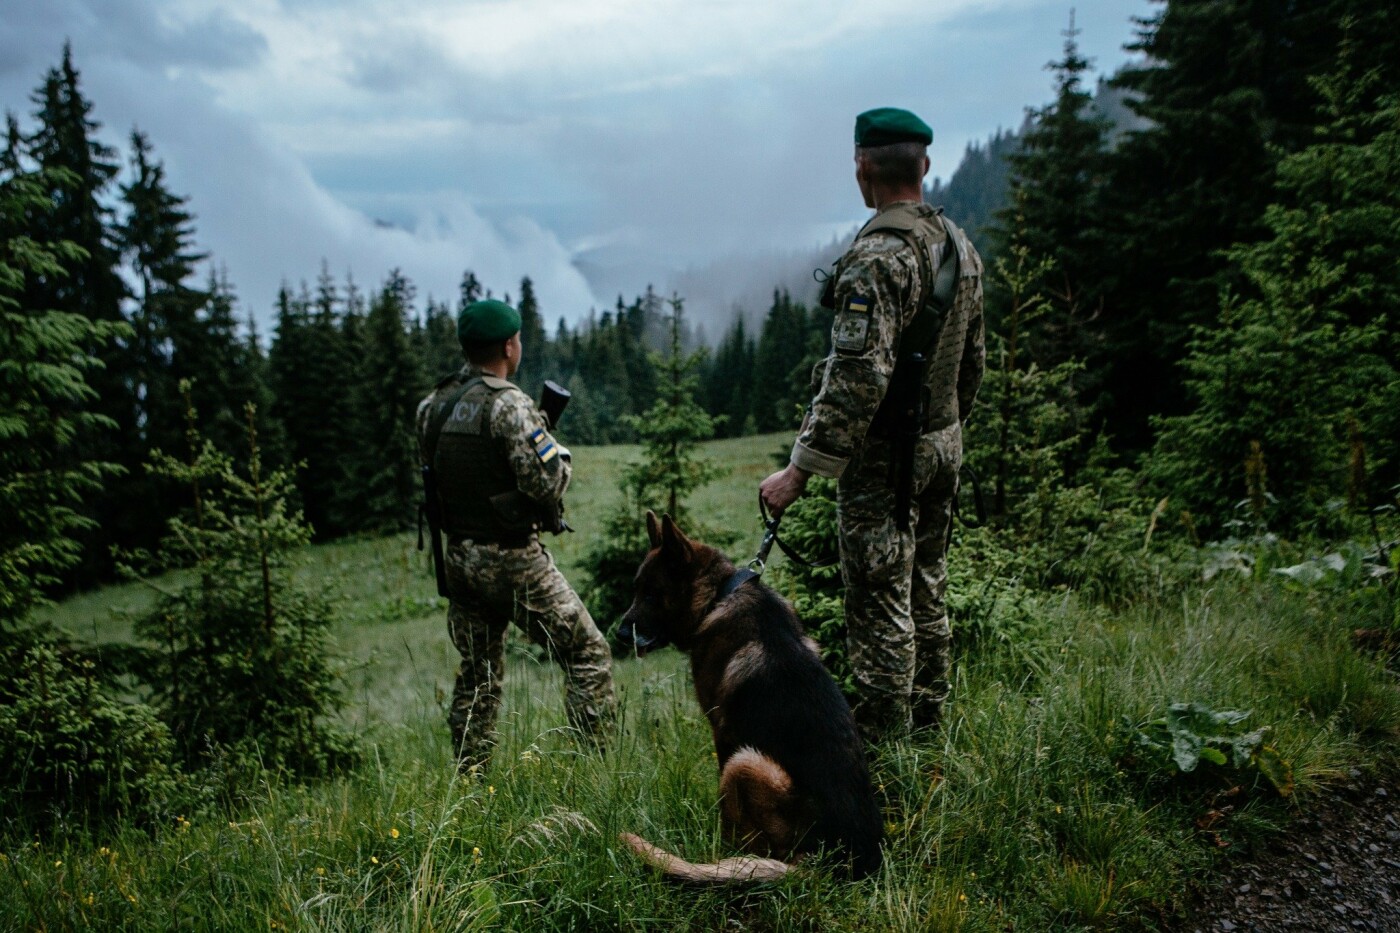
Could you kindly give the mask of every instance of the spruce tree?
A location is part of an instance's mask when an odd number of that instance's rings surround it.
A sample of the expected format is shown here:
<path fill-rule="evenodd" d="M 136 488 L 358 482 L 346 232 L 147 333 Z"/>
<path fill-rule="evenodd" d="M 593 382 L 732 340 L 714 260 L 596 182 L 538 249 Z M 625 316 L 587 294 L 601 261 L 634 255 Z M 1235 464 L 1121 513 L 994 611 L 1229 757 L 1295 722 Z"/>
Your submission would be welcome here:
<path fill-rule="evenodd" d="M 161 554 L 167 566 L 191 568 L 187 582 L 163 594 L 153 609 L 137 622 L 137 634 L 159 646 L 147 682 L 185 764 L 221 771 L 225 793 L 244 793 L 250 778 L 266 769 L 301 776 L 322 776 L 353 761 L 354 742 L 332 722 L 342 696 L 338 670 L 329 652 L 330 609 L 324 595 L 297 584 L 293 572 L 298 557 L 309 542 L 311 532 L 290 502 L 292 483 L 288 473 L 263 468 L 252 404 L 245 409 L 246 473 L 235 470 L 231 458 L 200 437 L 195 410 L 187 409 L 187 451 L 180 457 L 156 453 L 148 469 L 186 487 L 191 506 L 185 515 L 171 520 Z M 188 382 L 181 391 L 188 405 Z"/>
<path fill-rule="evenodd" d="M 28 283 L 34 278 L 59 279 L 85 258 L 81 249 L 71 242 L 36 240 L 27 230 L 43 227 L 44 215 L 54 210 L 48 192 L 66 180 L 49 177 L 58 171 L 24 172 L 10 166 L 0 170 L 0 634 L 19 625 L 64 571 L 80 560 L 79 535 L 92 526 L 83 506 L 118 469 L 91 456 L 91 437 L 116 427 L 111 419 L 93 410 L 98 397 L 86 378 L 102 364 L 92 351 L 122 334 L 122 324 L 92 320 L 84 315 L 25 304 Z"/>
<path fill-rule="evenodd" d="M 1036 343 L 1036 356 L 1042 366 L 1053 366 L 1071 359 L 1087 359 L 1099 344 L 1094 331 L 1104 301 L 1099 285 L 1102 250 L 1099 202 L 1105 179 L 1107 121 L 1094 112 L 1092 95 L 1082 85 L 1090 63 L 1079 51 L 1072 13 L 1061 59 L 1048 65 L 1055 76 L 1055 102 L 1029 112 L 1027 130 L 1021 135 L 1020 148 L 1007 156 L 1011 169 L 1010 204 L 998 212 L 994 232 L 999 256 L 1014 247 L 1025 247 L 1027 255 L 1053 262 L 1054 277 L 1045 283 L 1053 304 L 1025 335 Z"/>
<path fill-rule="evenodd" d="M 704 376 L 702 396 L 707 411 L 723 418 L 719 429 L 722 436 L 737 436 L 754 431 L 755 423 L 752 417 L 755 347 L 754 341 L 748 336 L 743 315 L 738 314 L 713 356 Z"/>
<path fill-rule="evenodd" d="M 1268 237 L 1236 247 L 1229 256 L 1249 282 L 1248 296 L 1227 297 L 1213 325 L 1199 328 L 1186 367 L 1193 406 L 1189 413 L 1164 419 L 1152 463 L 1152 474 L 1205 531 L 1215 532 L 1265 474 L 1267 481 L 1251 510 L 1277 531 L 1335 530 L 1340 515 L 1329 503 L 1346 501 L 1363 508 L 1384 501 L 1400 478 L 1400 283 L 1395 257 L 1400 250 L 1400 99 L 1377 93 L 1378 69 L 1357 72 L 1356 45 L 1345 44 L 1335 73 L 1316 82 L 1329 120 L 1312 145 L 1280 162 L 1272 203 L 1263 217 Z"/>
<path fill-rule="evenodd" d="M 256 406 L 263 463 L 275 468 L 291 465 L 284 428 L 272 413 L 274 402 L 266 360 L 250 320 L 246 326 L 239 324 L 237 296 L 224 269 L 209 269 L 203 292 L 208 297 L 198 321 L 202 341 L 185 351 L 185 369 L 196 374 L 192 382 L 191 397 L 196 410 L 201 412 L 201 431 L 218 449 L 230 451 L 237 466 L 247 468 L 245 408 L 250 401 Z"/>
<path fill-rule="evenodd" d="M 464 361 L 456 329 L 456 318 L 447 304 L 428 300 L 425 310 L 424 327 L 424 356 L 427 377 L 434 382 L 461 369 Z"/>
<path fill-rule="evenodd" d="M 520 336 L 524 350 L 521 367 L 514 380 L 519 387 L 531 398 L 538 398 L 545 378 L 549 374 L 549 353 L 543 322 L 531 279 L 527 276 L 521 280 L 520 295 L 517 309 L 521 317 L 521 327 Z"/>
<path fill-rule="evenodd" d="M 118 171 L 114 150 L 95 137 L 101 125 L 91 117 L 93 106 L 84 96 L 70 46 L 65 44 L 61 64 L 48 72 L 32 98 L 37 129 L 23 140 L 26 158 L 39 168 L 52 210 L 30 214 L 22 232 L 38 242 L 70 242 L 82 250 L 81 257 L 68 262 L 66 276 L 28 276 L 22 301 L 24 306 L 77 314 L 97 322 L 123 321 L 122 302 L 128 293 L 118 271 L 121 260 L 111 232 L 112 216 L 104 198 Z M 141 450 L 128 347 L 109 329 L 98 329 L 88 335 L 102 340 L 83 348 L 102 363 L 88 378 L 97 394 L 91 409 L 115 423 L 117 430 L 96 435 L 89 450 L 96 459 L 114 462 L 125 469 L 127 479 L 138 476 Z M 112 570 L 107 548 L 112 542 L 128 540 L 133 529 L 148 528 L 137 497 L 125 493 L 119 479 L 90 505 L 96 523 L 85 545 L 85 573 L 104 575 Z"/>
<path fill-rule="evenodd" d="M 634 410 L 629 375 L 619 330 L 613 312 L 604 312 L 595 324 L 580 336 L 577 354 L 577 379 L 587 390 L 590 407 L 595 415 L 594 436 L 587 442 L 604 444 L 629 442 L 636 437 L 623 418 Z"/>
<path fill-rule="evenodd" d="M 636 569 L 648 548 L 643 516 L 647 509 L 671 514 L 691 536 L 722 546 L 732 540 L 729 534 L 692 519 L 684 500 L 695 490 L 725 473 L 698 455 L 698 443 L 713 437 L 716 421 L 694 400 L 698 381 L 696 371 L 704 359 L 704 350 L 686 354 L 683 344 L 683 303 L 679 297 L 671 299 L 670 349 L 665 359 L 653 355 L 653 364 L 658 371 L 660 388 L 657 400 L 644 414 L 626 419 L 640 438 L 643 446 L 643 459 L 626 467 L 623 476 L 623 502 L 604 522 L 603 532 L 584 557 L 584 567 L 591 580 L 586 592 L 589 604 L 600 619 L 619 619 L 632 598 L 631 585 Z"/>
<path fill-rule="evenodd" d="M 71 242 L 85 251 L 82 259 L 72 263 L 69 274 L 60 278 L 38 277 L 28 283 L 27 305 L 81 314 L 97 321 L 121 320 L 126 289 L 118 272 L 119 252 L 112 235 L 112 215 L 103 198 L 118 172 L 114 149 L 95 138 L 101 125 L 91 117 L 93 106 L 83 95 L 70 45 L 65 44 L 61 65 L 49 71 L 33 97 L 37 129 L 25 139 L 26 156 L 47 173 L 42 176 L 51 186 L 47 192 L 55 208 L 36 217 L 48 239 Z M 125 374 L 109 366 L 101 381 L 118 384 Z M 105 348 L 102 357 L 108 360 L 115 348 Z"/>
<path fill-rule="evenodd" d="M 363 501 L 363 513 L 359 527 L 369 531 L 407 528 L 411 523 L 420 484 L 414 423 L 417 406 L 427 389 L 420 356 L 413 351 L 407 328 L 414 295 L 413 287 L 400 271 L 394 269 L 370 305 L 364 328 L 364 339 L 354 417 L 356 428 L 350 452 L 354 485 Z"/>
<path fill-rule="evenodd" d="M 459 289 L 459 311 L 463 309 L 468 305 L 482 298 L 483 286 L 473 271 L 469 269 L 464 272 Z"/>
<path fill-rule="evenodd" d="M 1307 78 L 1323 72 L 1337 45 L 1336 6 L 1320 3 L 1265 0 L 1161 0 L 1161 11 L 1140 23 L 1139 41 L 1128 47 L 1143 57 L 1113 82 L 1129 94 L 1128 105 L 1148 123 L 1121 140 L 1110 164 L 1111 183 L 1100 221 L 1106 229 L 1100 276 L 1105 288 L 1106 388 L 1112 428 L 1130 450 L 1147 447 L 1149 414 L 1182 412 L 1186 402 L 1177 362 L 1184 357 L 1192 327 L 1210 322 L 1223 288 L 1239 292 L 1250 286 L 1223 254 L 1231 245 L 1255 242 L 1266 232 L 1261 222 L 1279 155 L 1297 150 L 1309 140 L 1318 99 Z"/>
<path fill-rule="evenodd" d="M 806 390 L 810 372 L 801 372 L 808 349 L 807 309 L 799 302 L 794 302 L 788 292 L 784 289 L 774 291 L 773 302 L 766 318 L 756 347 L 753 392 L 753 412 L 756 430 L 762 432 L 786 430 L 796 426 L 798 408 L 809 401 Z M 795 391 L 795 382 L 802 385 L 801 391 Z"/>
<path fill-rule="evenodd" d="M 996 212 L 1006 204 L 1009 181 L 1009 156 L 1019 147 L 1019 138 L 1015 133 L 998 129 L 984 144 L 975 141 L 968 144 L 961 159 L 945 184 L 937 175 L 925 189 L 924 200 L 931 205 L 944 207 L 949 217 L 967 232 L 979 250 L 987 254 L 993 247 L 991 232 Z"/>
<path fill-rule="evenodd" d="M 626 472 L 626 481 L 638 490 L 643 503 L 647 507 L 662 508 L 687 527 L 698 528 L 684 507 L 684 500 L 691 492 L 723 475 L 722 471 L 697 456 L 698 443 L 713 437 L 717 419 L 705 411 L 694 399 L 698 381 L 696 370 L 705 360 L 705 351 L 685 352 L 683 341 L 683 302 L 678 296 L 670 300 L 670 350 L 664 358 L 653 356 L 653 364 L 658 373 L 660 390 L 657 400 L 643 415 L 633 418 L 632 423 L 643 444 L 643 462 Z"/>
<path fill-rule="evenodd" d="M 116 241 L 138 282 L 129 318 L 135 335 L 128 347 L 127 373 L 133 390 L 138 432 L 130 457 L 141 457 L 150 449 L 176 450 L 183 439 L 183 408 L 177 387 L 182 380 L 201 379 L 218 352 L 210 345 L 213 337 L 198 314 L 209 296 L 187 284 L 203 255 L 193 251 L 192 215 L 184 208 L 187 200 L 168 191 L 162 164 L 154 160 L 148 138 L 137 130 L 131 134 L 131 181 L 120 188 L 126 216 L 114 229 Z M 149 506 L 166 498 L 136 475 L 124 491 L 141 502 L 145 528 L 131 530 L 138 542 L 155 542 L 167 516 Z"/>

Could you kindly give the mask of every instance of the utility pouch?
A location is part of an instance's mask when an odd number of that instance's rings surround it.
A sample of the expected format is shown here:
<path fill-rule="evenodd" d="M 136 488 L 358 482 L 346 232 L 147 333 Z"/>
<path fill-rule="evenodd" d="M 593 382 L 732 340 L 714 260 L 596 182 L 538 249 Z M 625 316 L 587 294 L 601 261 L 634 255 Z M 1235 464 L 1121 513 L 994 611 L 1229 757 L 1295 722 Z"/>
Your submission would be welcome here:
<path fill-rule="evenodd" d="M 512 532 L 528 532 L 533 529 L 538 515 L 538 505 L 532 498 L 517 490 L 492 495 L 489 500 L 495 514 L 502 526 Z"/>

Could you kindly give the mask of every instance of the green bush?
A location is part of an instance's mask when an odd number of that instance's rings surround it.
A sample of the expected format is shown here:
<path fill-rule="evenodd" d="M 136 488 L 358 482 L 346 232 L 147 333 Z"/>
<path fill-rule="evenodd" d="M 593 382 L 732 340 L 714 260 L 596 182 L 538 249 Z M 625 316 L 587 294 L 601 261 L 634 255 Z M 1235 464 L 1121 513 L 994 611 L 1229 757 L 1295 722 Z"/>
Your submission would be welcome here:
<path fill-rule="evenodd" d="M 7 792 L 0 796 L 0 818 L 32 827 L 63 820 L 87 825 L 127 820 L 144 825 L 169 812 L 176 796 L 178 772 L 172 764 L 173 745 L 169 731 L 149 706 L 115 700 L 91 661 L 82 657 L 61 641 L 32 631 L 3 640 L 0 664 L 9 676 L 0 679 L 0 780 Z"/>
<path fill-rule="evenodd" d="M 1271 729 L 1266 726 L 1244 733 L 1239 727 L 1252 713 L 1238 710 L 1217 711 L 1198 703 L 1172 703 L 1162 715 L 1142 723 L 1122 722 L 1124 754 L 1120 760 L 1124 767 L 1138 771 L 1147 781 L 1198 774 L 1220 791 L 1244 781 L 1252 784 L 1262 779 L 1282 797 L 1292 796 L 1294 785 L 1292 767 L 1267 740 Z"/>

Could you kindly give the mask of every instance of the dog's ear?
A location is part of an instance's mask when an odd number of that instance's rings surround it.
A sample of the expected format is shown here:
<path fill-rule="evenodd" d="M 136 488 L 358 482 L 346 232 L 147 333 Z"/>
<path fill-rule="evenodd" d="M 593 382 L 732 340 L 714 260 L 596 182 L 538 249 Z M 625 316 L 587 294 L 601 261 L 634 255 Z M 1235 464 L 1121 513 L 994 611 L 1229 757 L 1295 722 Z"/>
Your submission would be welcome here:
<path fill-rule="evenodd" d="M 646 522 L 650 548 L 655 549 L 661 543 L 662 533 L 656 516 L 653 510 L 648 510 L 646 514 Z"/>
<path fill-rule="evenodd" d="M 662 520 L 661 545 L 663 553 L 674 557 L 682 561 L 689 561 L 692 551 L 692 545 L 690 541 L 680 530 L 670 515 L 665 513 Z"/>

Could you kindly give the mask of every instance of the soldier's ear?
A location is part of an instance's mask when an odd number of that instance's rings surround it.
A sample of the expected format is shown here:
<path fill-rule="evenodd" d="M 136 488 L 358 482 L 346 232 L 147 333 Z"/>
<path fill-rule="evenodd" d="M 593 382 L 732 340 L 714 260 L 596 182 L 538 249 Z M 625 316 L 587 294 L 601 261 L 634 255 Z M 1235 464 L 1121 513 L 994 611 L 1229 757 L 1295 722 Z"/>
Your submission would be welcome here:
<path fill-rule="evenodd" d="M 646 514 L 646 522 L 650 548 L 655 549 L 661 542 L 661 530 L 656 516 L 653 510 L 648 510 Z"/>
<path fill-rule="evenodd" d="M 690 541 L 680 530 L 669 514 L 664 514 L 662 521 L 662 553 L 682 561 L 689 561 L 692 551 L 692 545 Z"/>

